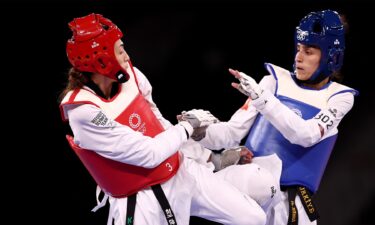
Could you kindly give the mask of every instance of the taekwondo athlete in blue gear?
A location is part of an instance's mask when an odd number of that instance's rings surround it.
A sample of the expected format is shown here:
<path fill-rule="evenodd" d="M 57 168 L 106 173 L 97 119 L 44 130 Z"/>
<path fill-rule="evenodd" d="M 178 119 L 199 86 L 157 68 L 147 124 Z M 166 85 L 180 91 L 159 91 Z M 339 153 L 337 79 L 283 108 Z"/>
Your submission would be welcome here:
<path fill-rule="evenodd" d="M 352 108 L 357 91 L 334 81 L 343 64 L 343 60 L 345 45 L 343 25 L 337 12 L 328 10 L 310 13 L 302 19 L 296 28 L 295 39 L 296 46 L 293 72 L 271 64 L 264 64 L 271 75 L 263 77 L 259 84 L 254 79 L 239 71 L 230 69 L 228 71 L 238 79 L 240 83 L 232 83 L 233 87 L 249 97 L 244 106 L 237 111 L 228 122 L 210 125 L 206 130 L 205 137 L 199 142 L 204 146 L 210 149 L 217 149 L 238 144 L 248 134 L 245 146 L 254 153 L 255 159 L 260 156 L 270 156 L 276 154 L 282 161 L 282 172 L 280 182 L 285 191 L 280 193 L 267 211 L 267 224 L 316 224 L 317 213 L 316 208 L 312 203 L 311 195 L 317 191 L 329 158 L 336 140 L 338 131 L 337 127 L 342 119 Z"/>
<path fill-rule="evenodd" d="M 276 82 L 276 88 L 274 95 L 278 100 L 306 121 L 313 119 L 319 124 L 322 136 L 320 141 L 310 146 L 303 146 L 291 142 L 278 130 L 277 126 L 262 113 L 262 109 L 257 108 L 261 113 L 257 118 L 247 138 L 245 146 L 253 150 L 255 156 L 262 156 L 276 153 L 282 161 L 283 165 L 282 173 L 280 182 L 282 187 L 288 190 L 289 204 L 294 204 L 296 193 L 301 197 L 304 208 L 312 222 L 318 218 L 316 208 L 311 201 L 311 194 L 317 191 L 337 137 L 337 129 L 335 128 L 337 109 L 333 107 L 327 108 L 328 103 L 332 97 L 348 92 L 356 95 L 357 91 L 343 85 L 331 81 L 332 75 L 342 68 L 345 45 L 343 26 L 337 13 L 330 10 L 325 10 L 318 12 L 312 12 L 302 19 L 295 33 L 296 56 L 301 49 L 300 45 L 321 49 L 321 56 L 319 66 L 307 80 L 300 80 L 297 74 L 299 70 L 304 70 L 299 67 L 300 63 L 298 58 L 294 64 L 294 73 L 270 64 L 265 64 L 266 68 L 273 76 Z M 295 210 L 290 206 L 288 224 L 306 224 L 299 222 L 296 213 L 290 213 Z M 260 106 L 265 109 L 268 102 L 267 98 L 261 99 L 265 94 L 261 93 L 259 99 L 253 100 L 261 102 Z M 331 135 L 323 135 L 334 128 L 335 132 L 330 131 Z"/>
<path fill-rule="evenodd" d="M 334 72 L 341 68 L 343 62 L 344 46 L 344 31 L 339 18 L 335 12 L 328 10 L 317 13 L 313 12 L 303 18 L 300 24 L 296 29 L 295 40 L 296 44 L 301 43 L 308 46 L 316 46 L 320 48 L 322 53 L 320 63 L 318 68 L 307 81 L 302 81 L 294 74 L 288 71 L 270 64 L 266 64 L 266 68 L 274 77 L 277 83 L 277 89 L 275 95 L 281 102 L 296 112 L 305 120 L 311 119 L 315 116 L 323 122 L 323 126 L 328 127 L 333 126 L 333 121 L 330 116 L 326 115 L 319 116 L 319 112 L 333 95 L 345 92 L 350 92 L 357 93 L 352 89 L 338 84 L 334 82 L 329 82 L 320 90 L 313 90 L 302 87 L 298 83 L 305 83 L 316 84 L 322 81 L 328 77 Z M 308 148 L 298 145 L 290 143 L 274 126 L 261 115 L 259 115 L 247 139 L 246 145 L 249 149 L 253 149 L 255 156 L 263 155 L 267 155 L 274 152 L 282 159 L 284 165 L 281 180 L 281 185 L 303 185 L 313 192 L 317 191 L 322 176 L 335 142 L 337 134 L 331 136 Z M 315 96 L 311 98 L 301 98 L 310 93 Z M 261 125 L 262 129 L 256 129 L 258 123 Z M 316 101 L 325 98 L 325 101 Z"/>

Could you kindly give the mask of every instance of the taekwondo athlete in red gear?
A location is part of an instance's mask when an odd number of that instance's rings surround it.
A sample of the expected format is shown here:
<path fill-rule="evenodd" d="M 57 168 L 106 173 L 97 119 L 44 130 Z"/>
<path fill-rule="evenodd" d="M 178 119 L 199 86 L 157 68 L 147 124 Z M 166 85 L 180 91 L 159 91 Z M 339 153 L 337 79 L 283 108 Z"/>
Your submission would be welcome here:
<path fill-rule="evenodd" d="M 108 198 L 110 204 L 108 224 L 112 224 L 112 219 L 116 225 L 128 223 L 141 224 L 179 224 L 188 225 L 191 211 L 197 216 L 225 224 L 265 224 L 265 213 L 255 201 L 225 181 L 214 176 L 210 170 L 194 161 L 183 156 L 178 150 L 191 134 L 194 128 L 207 125 L 216 119 L 208 112 L 204 111 L 198 117 L 191 113 L 191 118 L 176 125 L 170 126 L 165 130 L 160 122 L 165 122 L 151 98 L 151 86 L 147 79 L 137 68 L 133 67 L 121 41 L 122 34 L 118 27 L 109 20 L 98 14 L 91 14 L 84 17 L 74 19 L 69 25 L 73 32 L 73 36 L 67 43 L 67 56 L 73 67 L 69 75 L 69 84 L 63 93 L 64 97 L 60 106 L 63 119 L 68 121 L 75 138 L 68 137 L 69 142 L 98 185 L 106 194 L 104 199 L 96 208 L 103 206 Z M 160 185 L 170 205 L 168 209 L 163 212 L 153 191 L 156 184 Z M 133 217 L 127 217 L 128 204 L 133 204 Z M 128 201 L 136 192 L 136 203 Z"/>
<path fill-rule="evenodd" d="M 265 66 L 271 75 L 265 76 L 258 85 L 255 80 L 243 73 L 236 70 L 229 70 L 240 82 L 231 85 L 249 97 L 245 105 L 235 113 L 227 123 L 212 124 L 207 128 L 205 137 L 199 142 L 210 149 L 215 149 L 238 144 L 250 129 L 245 145 L 254 153 L 255 158 L 261 156 L 269 156 L 275 153 L 283 162 L 280 184 L 286 190 L 280 194 L 281 201 L 273 206 L 267 214 L 267 224 L 316 224 L 317 211 L 311 200 L 311 195 L 317 191 L 338 134 L 338 125 L 343 118 L 352 108 L 357 91 L 351 88 L 333 81 L 334 77 L 342 67 L 345 47 L 344 32 L 344 27 L 337 12 L 329 10 L 310 13 L 302 19 L 296 29 L 295 38 L 296 52 L 293 72 L 271 64 L 266 63 Z"/>

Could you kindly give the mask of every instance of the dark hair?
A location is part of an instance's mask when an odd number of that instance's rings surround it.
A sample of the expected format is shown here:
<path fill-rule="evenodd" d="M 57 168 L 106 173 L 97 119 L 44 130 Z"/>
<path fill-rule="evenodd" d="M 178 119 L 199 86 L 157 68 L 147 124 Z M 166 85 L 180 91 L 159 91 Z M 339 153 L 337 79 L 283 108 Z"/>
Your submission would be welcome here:
<path fill-rule="evenodd" d="M 343 25 L 344 30 L 345 34 L 345 36 L 347 36 L 349 31 L 349 25 L 345 14 L 339 14 L 339 16 L 340 20 Z M 331 76 L 331 79 L 332 81 L 341 82 L 343 81 L 343 74 L 339 71 L 341 70 L 334 72 L 333 73 Z"/>
<path fill-rule="evenodd" d="M 69 91 L 81 88 L 86 84 L 87 84 L 90 79 L 91 75 L 91 73 L 89 72 L 83 72 L 79 71 L 73 67 L 69 70 L 68 75 L 68 82 L 66 86 L 59 96 L 59 97 L 58 101 L 61 102 L 62 100 Z"/>
<path fill-rule="evenodd" d="M 341 83 L 343 80 L 343 76 L 341 72 L 339 71 L 335 71 L 337 72 L 333 72 L 331 76 L 331 80 L 334 81 Z"/>

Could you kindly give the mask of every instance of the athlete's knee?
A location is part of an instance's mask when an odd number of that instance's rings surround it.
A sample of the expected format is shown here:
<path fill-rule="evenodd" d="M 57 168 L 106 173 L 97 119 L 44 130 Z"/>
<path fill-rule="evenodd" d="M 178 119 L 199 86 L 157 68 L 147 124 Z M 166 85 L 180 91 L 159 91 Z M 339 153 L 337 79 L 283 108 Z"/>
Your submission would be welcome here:
<path fill-rule="evenodd" d="M 259 204 L 263 207 L 269 204 L 273 201 L 274 198 L 276 193 L 279 192 L 278 187 L 279 187 L 278 182 L 272 174 L 267 170 L 260 167 L 259 166 L 258 171 L 257 170 L 258 175 L 256 180 L 249 180 L 249 196 L 251 197 Z"/>
<path fill-rule="evenodd" d="M 247 223 L 247 224 L 251 224 L 264 225 L 266 224 L 266 214 L 263 210 L 259 210 L 259 211 L 255 217 L 253 217 L 255 218 L 251 220 L 251 223 Z"/>
<path fill-rule="evenodd" d="M 234 219 L 235 223 L 232 224 L 239 225 L 262 225 L 266 224 L 266 215 L 264 211 L 259 207 L 255 208 L 252 208 L 252 210 L 246 214 L 243 215 Z"/>
<path fill-rule="evenodd" d="M 246 203 L 240 205 L 243 207 L 237 208 L 236 213 L 231 214 L 232 219 L 229 219 L 233 222 L 230 224 L 241 225 L 264 225 L 266 222 L 266 214 L 264 211 L 253 199 L 246 195 L 244 195 L 245 200 L 246 198 Z"/>

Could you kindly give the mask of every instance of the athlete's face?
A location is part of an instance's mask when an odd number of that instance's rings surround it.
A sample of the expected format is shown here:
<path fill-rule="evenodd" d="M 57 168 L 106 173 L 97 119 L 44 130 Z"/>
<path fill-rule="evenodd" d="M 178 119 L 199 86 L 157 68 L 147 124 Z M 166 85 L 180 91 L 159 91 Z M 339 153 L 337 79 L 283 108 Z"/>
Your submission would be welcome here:
<path fill-rule="evenodd" d="M 297 78 L 300 80 L 308 80 L 317 69 L 319 66 L 320 61 L 321 57 L 321 50 L 318 48 L 297 43 L 297 52 L 295 56 L 296 74 Z"/>
<path fill-rule="evenodd" d="M 123 43 L 120 39 L 115 42 L 115 44 L 114 49 L 116 58 L 121 67 L 125 70 L 129 67 L 128 60 L 129 62 L 129 57 L 124 48 L 124 44 Z"/>

